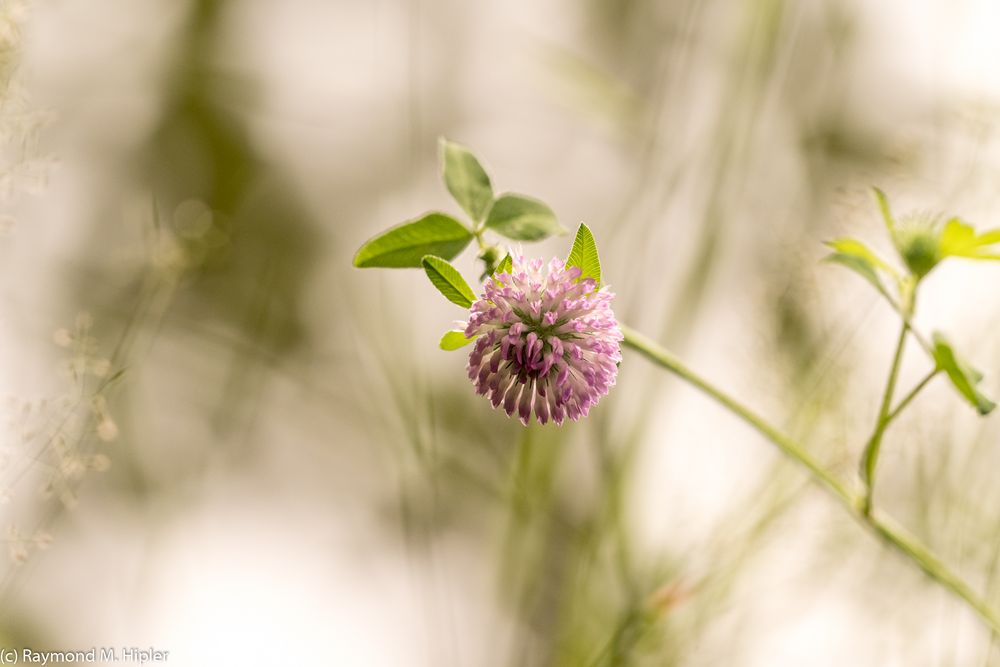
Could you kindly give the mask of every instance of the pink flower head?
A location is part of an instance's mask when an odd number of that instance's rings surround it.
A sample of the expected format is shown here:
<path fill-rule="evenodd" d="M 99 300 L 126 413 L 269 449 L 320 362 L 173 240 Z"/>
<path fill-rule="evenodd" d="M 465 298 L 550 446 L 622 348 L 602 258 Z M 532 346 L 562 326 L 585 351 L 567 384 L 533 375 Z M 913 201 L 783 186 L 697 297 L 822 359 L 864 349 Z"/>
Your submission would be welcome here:
<path fill-rule="evenodd" d="M 533 409 L 539 422 L 544 424 L 550 419 L 560 425 L 567 416 L 574 421 L 584 416 L 615 383 L 621 355 L 620 346 L 623 336 L 611 308 L 613 294 L 590 278 L 580 280 L 581 270 L 576 267 L 567 268 L 562 260 L 553 258 L 546 268 L 541 259 L 528 260 L 519 256 L 514 258 L 510 272 L 497 274 L 487 280 L 483 293 L 473 305 L 465 332 L 466 337 L 479 336 L 469 357 L 468 374 L 480 395 L 488 395 L 494 407 L 502 406 L 509 416 L 516 410 L 522 423 L 528 425 Z"/>

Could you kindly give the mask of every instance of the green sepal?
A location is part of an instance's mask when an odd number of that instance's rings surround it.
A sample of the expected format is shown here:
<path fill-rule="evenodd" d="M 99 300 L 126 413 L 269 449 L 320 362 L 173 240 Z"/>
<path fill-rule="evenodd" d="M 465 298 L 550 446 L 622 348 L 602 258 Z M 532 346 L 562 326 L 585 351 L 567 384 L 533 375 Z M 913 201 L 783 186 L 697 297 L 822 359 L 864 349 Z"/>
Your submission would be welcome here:
<path fill-rule="evenodd" d="M 581 223 L 578 228 L 572 248 L 566 262 L 566 267 L 577 267 L 581 269 L 580 281 L 587 278 L 593 278 L 599 288 L 601 284 L 601 267 L 596 242 L 590 229 L 586 224 Z"/>

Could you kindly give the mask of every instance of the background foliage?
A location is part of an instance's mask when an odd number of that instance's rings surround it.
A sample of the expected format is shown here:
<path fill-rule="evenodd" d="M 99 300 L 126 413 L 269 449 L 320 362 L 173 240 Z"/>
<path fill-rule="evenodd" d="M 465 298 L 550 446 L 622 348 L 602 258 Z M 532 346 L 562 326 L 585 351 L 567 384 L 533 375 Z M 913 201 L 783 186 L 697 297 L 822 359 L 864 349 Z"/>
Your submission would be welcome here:
<path fill-rule="evenodd" d="M 701 396 L 627 355 L 615 391 L 583 422 L 560 428 L 523 428 L 476 398 L 464 375 L 464 356 L 436 347 L 457 312 L 416 271 L 356 271 L 353 253 L 368 237 L 425 209 L 480 217 L 482 180 L 446 186 L 469 194 L 460 208 L 440 182 L 439 135 L 475 147 L 491 176 L 490 189 L 538 196 L 568 230 L 585 220 L 600 242 L 602 278 L 617 293 L 616 314 L 670 347 L 810 447 L 824 464 L 851 476 L 873 423 L 899 320 L 870 286 L 822 260 L 827 239 L 860 238 L 885 258 L 894 252 L 867 189 L 878 183 L 895 210 L 953 213 L 983 229 L 997 226 L 996 13 L 989 2 L 946 4 L 697 0 L 479 3 L 163 0 L 125 2 L 40 2 L 2 20 L 7 229 L 0 239 L 0 392 L 9 397 L 3 446 L 4 527 L 10 548 L 0 603 L 2 643 L 64 650 L 105 645 L 155 645 L 185 664 L 512 665 L 987 665 L 1000 661 L 991 637 L 964 608 L 856 527 L 752 432 Z M 879 501 L 998 604 L 998 429 L 938 379 L 881 445 Z M 1000 395 L 996 265 L 955 262 L 927 276 L 915 322 L 925 330 L 940 329 L 983 372 L 986 395 Z M 900 384 L 918 381 L 925 369 L 916 354 L 903 360 Z M 564 258 L 572 237 L 557 236 L 533 247 Z M 470 251 L 456 265 L 469 280 L 480 272 Z"/>

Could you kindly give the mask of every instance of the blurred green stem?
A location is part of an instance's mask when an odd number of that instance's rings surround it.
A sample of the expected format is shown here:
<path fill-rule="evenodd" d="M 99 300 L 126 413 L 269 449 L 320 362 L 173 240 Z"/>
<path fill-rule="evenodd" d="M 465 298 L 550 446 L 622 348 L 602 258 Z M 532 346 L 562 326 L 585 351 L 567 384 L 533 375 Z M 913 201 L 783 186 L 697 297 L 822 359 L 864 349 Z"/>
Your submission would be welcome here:
<path fill-rule="evenodd" d="M 929 383 L 940 372 L 940 368 L 935 367 L 910 391 L 890 413 L 887 418 L 887 422 L 892 422 L 916 397 Z"/>
<path fill-rule="evenodd" d="M 809 471 L 813 479 L 829 492 L 853 518 L 880 537 L 884 542 L 909 559 L 932 580 L 962 600 L 995 632 L 1000 632 L 1000 616 L 987 602 L 915 537 L 889 517 L 878 511 L 864 511 L 864 500 L 853 493 L 799 444 L 783 434 L 754 412 L 688 368 L 672 354 L 650 339 L 622 324 L 625 345 L 635 350 L 659 366 L 671 372 L 709 396 L 756 430 L 780 449 L 782 453 Z M 928 377 L 917 389 L 929 382 Z M 904 403 L 912 399 L 908 396 Z"/>
<path fill-rule="evenodd" d="M 787 437 L 735 399 L 731 397 L 685 366 L 679 359 L 650 339 L 626 326 L 620 325 L 625 337 L 624 344 L 636 350 L 660 366 L 668 370 L 694 386 L 718 402 L 752 426 L 780 449 L 785 454 L 807 468 L 818 482 L 844 501 L 853 502 L 852 495 L 848 489 L 797 443 Z"/>
<path fill-rule="evenodd" d="M 875 479 L 875 472 L 884 434 L 890 422 L 891 406 L 899 373 L 907 335 L 909 328 L 908 323 L 904 320 L 901 327 L 891 366 L 882 399 L 875 428 L 865 447 L 861 460 L 860 473 L 865 489 L 862 509 L 867 515 L 871 510 Z"/>

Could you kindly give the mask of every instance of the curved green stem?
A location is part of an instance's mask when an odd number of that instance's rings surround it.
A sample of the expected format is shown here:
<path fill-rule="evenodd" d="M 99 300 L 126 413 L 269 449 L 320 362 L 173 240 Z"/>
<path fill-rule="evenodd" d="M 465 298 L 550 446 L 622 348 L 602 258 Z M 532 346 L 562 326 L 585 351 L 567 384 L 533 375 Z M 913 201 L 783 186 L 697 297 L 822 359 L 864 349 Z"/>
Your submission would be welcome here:
<path fill-rule="evenodd" d="M 813 480 L 829 492 L 854 519 L 880 537 L 884 542 L 911 561 L 932 580 L 966 603 L 992 631 L 1000 633 L 1000 616 L 983 597 L 977 593 L 915 537 L 888 517 L 877 511 L 864 511 L 863 502 L 798 443 L 783 434 L 764 419 L 687 367 L 676 357 L 649 338 L 625 326 L 620 326 L 625 336 L 624 344 L 638 352 L 657 365 L 671 372 L 707 395 L 752 427 L 778 447 L 784 455 L 808 470 Z"/>
<path fill-rule="evenodd" d="M 887 382 L 882 398 L 874 432 L 867 442 L 861 459 L 860 474 L 865 486 L 863 509 L 866 513 L 871 512 L 872 498 L 875 480 L 875 472 L 884 434 L 890 422 L 889 415 L 901 364 L 902 357 L 909 328 L 908 323 L 904 321 L 901 328 Z"/>
<path fill-rule="evenodd" d="M 815 480 L 845 502 L 853 502 L 849 490 L 798 444 L 777 430 L 738 401 L 714 386 L 683 364 L 679 359 L 650 339 L 626 326 L 620 325 L 625 337 L 624 343 L 673 373 L 715 400 L 753 427 L 779 448 L 784 453 L 810 470 Z"/>

